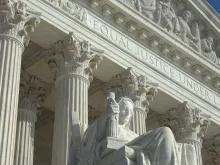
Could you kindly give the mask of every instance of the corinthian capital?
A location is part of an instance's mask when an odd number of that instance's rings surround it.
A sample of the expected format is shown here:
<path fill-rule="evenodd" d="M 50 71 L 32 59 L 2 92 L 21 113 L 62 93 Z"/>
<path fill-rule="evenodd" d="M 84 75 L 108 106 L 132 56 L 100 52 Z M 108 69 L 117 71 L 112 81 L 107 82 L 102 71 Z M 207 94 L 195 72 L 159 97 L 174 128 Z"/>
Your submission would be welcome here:
<path fill-rule="evenodd" d="M 57 77 L 67 74 L 77 74 L 86 78 L 90 81 L 94 80 L 93 79 L 93 71 L 97 69 L 98 65 L 102 60 L 102 56 L 100 55 L 104 52 L 103 51 L 96 49 L 87 41 L 82 41 L 76 37 L 73 33 L 69 33 L 69 35 L 63 40 L 57 41 L 53 46 L 48 52 L 48 57 L 47 55 L 46 60 L 49 66 L 56 76 Z"/>
<path fill-rule="evenodd" d="M 146 109 L 148 112 L 148 108 L 151 101 L 152 102 L 154 98 L 158 91 L 158 84 L 154 83 L 144 76 L 143 75 L 139 76 L 131 69 L 133 68 L 128 68 L 126 71 L 119 75 L 114 76 L 113 78 L 110 82 L 106 84 L 103 90 L 105 94 L 106 93 L 112 92 L 116 93 L 116 98 L 123 97 L 128 97 L 132 99 L 135 105 L 135 108 L 137 108 L 145 111 Z"/>
<path fill-rule="evenodd" d="M 175 136 L 177 141 L 182 142 L 189 142 L 193 141 L 202 142 L 202 138 L 207 130 L 207 129 L 210 124 L 210 119 L 211 117 L 205 114 L 200 110 L 198 108 L 194 108 L 190 106 L 187 102 L 184 102 L 184 103 L 177 107 L 178 108 L 173 108 L 169 110 L 166 114 L 160 116 L 159 121 L 159 123 L 163 126 L 167 126 L 171 128 Z"/>
<path fill-rule="evenodd" d="M 38 108 L 42 107 L 45 100 L 50 91 L 49 87 L 48 87 L 49 85 L 42 82 L 37 78 L 33 76 L 30 76 L 23 72 L 21 74 L 20 86 L 19 95 L 19 108 L 30 110 L 34 112 L 36 112 L 37 108 Z"/>
<path fill-rule="evenodd" d="M 18 40 L 26 46 L 28 45 L 30 39 L 28 35 L 28 33 L 34 31 L 34 29 L 36 26 L 40 21 L 38 17 L 27 13 L 27 7 L 24 3 L 23 1 L 19 0 L 18 2 L 14 3 L 11 2 L 11 0 L 1 0 L 0 3 L 0 37 L 3 36 L 9 36 L 17 39 Z"/>

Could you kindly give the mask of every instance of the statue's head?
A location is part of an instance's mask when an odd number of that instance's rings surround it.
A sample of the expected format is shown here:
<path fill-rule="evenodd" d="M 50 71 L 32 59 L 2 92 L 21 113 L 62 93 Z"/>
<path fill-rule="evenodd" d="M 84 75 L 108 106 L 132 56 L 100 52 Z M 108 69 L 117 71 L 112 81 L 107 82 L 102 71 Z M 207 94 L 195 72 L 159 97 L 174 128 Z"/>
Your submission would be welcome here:
<path fill-rule="evenodd" d="M 119 103 L 118 101 L 120 113 L 119 114 L 119 124 L 123 125 L 127 126 L 126 127 L 130 125 L 130 123 L 131 117 L 132 119 L 134 105 L 132 100 L 128 98 L 124 97 L 122 97 L 121 99 L 120 97 Z"/>
<path fill-rule="evenodd" d="M 183 19 L 186 21 L 190 20 L 192 17 L 192 15 L 190 11 L 188 10 L 187 10 L 183 12 Z"/>

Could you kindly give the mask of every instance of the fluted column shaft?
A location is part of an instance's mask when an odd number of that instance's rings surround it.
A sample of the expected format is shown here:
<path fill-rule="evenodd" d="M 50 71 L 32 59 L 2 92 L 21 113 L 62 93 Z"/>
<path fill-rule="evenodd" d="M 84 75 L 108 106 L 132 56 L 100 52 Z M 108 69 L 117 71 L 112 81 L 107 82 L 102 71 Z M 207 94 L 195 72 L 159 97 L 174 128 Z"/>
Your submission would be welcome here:
<path fill-rule="evenodd" d="M 57 91 L 57 99 L 55 112 L 54 135 L 53 144 L 52 165 L 73 165 L 77 164 L 77 157 L 76 159 L 78 145 L 80 144 L 81 137 L 87 128 L 88 124 L 88 89 L 91 82 L 93 78 L 93 71 L 96 70 L 98 65 L 102 59 L 88 41 L 83 41 L 77 40 L 72 31 L 69 35 L 64 38 L 64 40 L 56 42 L 49 52 L 51 52 L 47 58 L 48 64 L 52 70 L 55 74 Z"/>
<path fill-rule="evenodd" d="M 131 130 L 138 134 L 138 135 L 142 135 L 142 134 L 146 133 L 146 121 L 147 115 L 146 111 L 143 110 L 137 107 L 134 107 L 134 112 L 133 116 L 131 120 Z"/>
<path fill-rule="evenodd" d="M 5 165 L 13 165 L 13 164 L 15 141 L 16 128 L 17 112 L 19 93 L 20 74 L 22 50 L 23 48 L 21 43 L 15 39 L 8 37 L 4 37 L 0 35 L 0 164 Z"/>
<path fill-rule="evenodd" d="M 33 165 L 33 160 L 34 142 L 35 126 L 36 118 L 36 114 L 35 112 L 28 109 L 19 109 L 18 111 L 17 126 L 16 137 L 15 150 L 14 165 Z"/>
<path fill-rule="evenodd" d="M 88 125 L 88 94 L 89 80 L 84 77 L 80 75 L 74 74 L 65 74 L 58 78 L 56 82 L 57 90 L 57 100 L 55 114 L 55 119 L 53 149 L 53 160 L 52 165 L 67 165 L 70 160 L 71 152 L 71 145 L 74 136 L 80 136 L 73 133 L 73 129 L 78 129 L 73 127 L 74 125 L 73 121 L 79 121 L 79 131 L 84 132 Z"/>
<path fill-rule="evenodd" d="M 15 144 L 16 126 L 18 108 L 19 90 L 20 77 L 21 63 L 21 57 L 24 47 L 28 45 L 30 39 L 28 35 L 29 30 L 33 31 L 35 26 L 39 23 L 39 19 L 35 16 L 26 14 L 26 5 L 20 0 L 16 1 L 15 3 L 10 0 L 1 0 L 0 3 L 0 165 L 13 165 Z"/>

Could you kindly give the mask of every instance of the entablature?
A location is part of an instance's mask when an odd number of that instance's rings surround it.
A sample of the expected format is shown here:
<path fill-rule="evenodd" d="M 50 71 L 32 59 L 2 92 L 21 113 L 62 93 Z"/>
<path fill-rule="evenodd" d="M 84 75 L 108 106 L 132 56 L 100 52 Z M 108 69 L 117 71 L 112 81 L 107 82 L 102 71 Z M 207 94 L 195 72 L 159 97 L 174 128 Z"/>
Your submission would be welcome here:
<path fill-rule="evenodd" d="M 131 8 L 131 6 L 126 5 L 127 1 L 117 0 L 107 0 L 109 1 L 101 0 L 85 0 L 80 2 L 88 5 L 84 7 L 90 6 L 89 10 L 93 12 L 101 18 L 108 22 L 113 26 L 119 29 L 148 48 L 162 55 L 166 59 L 171 60 L 171 62 L 185 70 L 190 74 L 195 76 L 206 84 L 215 88 L 219 88 L 219 79 L 220 75 L 219 59 L 218 54 L 220 54 L 220 45 L 218 41 L 220 37 L 219 28 L 216 26 L 212 26 L 213 22 L 207 22 L 206 18 L 201 15 L 199 11 L 192 7 L 191 2 L 187 1 L 175 2 L 178 6 L 170 3 L 168 8 L 166 10 L 171 9 L 175 11 L 173 6 L 178 7 L 178 14 L 172 13 L 176 15 L 169 17 L 173 17 L 171 21 L 166 21 L 166 26 L 163 25 L 156 20 L 152 20 L 155 17 L 149 18 L 142 13 L 144 12 L 137 8 Z M 171 11 L 164 11 L 168 17 Z M 190 17 L 190 20 L 184 20 L 184 17 Z M 175 32 L 175 28 L 179 28 L 179 32 Z M 179 22 L 174 24 L 175 21 Z M 162 22 L 162 18 L 159 22 Z"/>

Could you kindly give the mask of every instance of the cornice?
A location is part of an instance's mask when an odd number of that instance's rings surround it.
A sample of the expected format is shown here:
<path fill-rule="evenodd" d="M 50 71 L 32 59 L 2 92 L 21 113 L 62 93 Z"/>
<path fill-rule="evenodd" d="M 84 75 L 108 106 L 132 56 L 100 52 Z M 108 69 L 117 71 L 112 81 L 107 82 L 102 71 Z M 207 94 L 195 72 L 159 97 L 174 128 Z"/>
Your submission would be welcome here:
<path fill-rule="evenodd" d="M 196 9 L 200 9 L 199 12 L 203 14 L 203 15 L 206 19 L 207 21 L 211 21 L 212 23 L 211 25 L 215 24 L 213 25 L 216 25 L 212 27 L 216 29 L 216 31 L 220 32 L 220 16 L 212 6 L 211 8 L 211 5 L 206 1 L 208 0 L 189 0 L 189 2 L 194 6 L 198 8 Z"/>
<path fill-rule="evenodd" d="M 121 2 L 113 0 L 106 1 L 102 0 L 102 1 L 92 1 L 86 3 L 82 1 L 78 2 L 90 11 L 105 21 L 121 31 L 128 36 L 132 38 L 142 44 L 147 48 L 159 54 L 164 58 L 180 68 L 185 71 L 188 70 L 187 73 L 205 84 L 219 93 L 220 67 L 211 61 L 210 61 L 200 53 L 187 45 L 171 33 L 162 28 L 152 21 L 145 17 L 137 11 L 132 10 Z M 107 16 L 103 13 L 107 13 L 105 12 L 106 6 L 108 6 L 108 13 L 112 13 Z M 131 22 L 134 27 L 132 32 L 130 31 L 131 27 Z M 145 32 L 145 36 L 143 39 L 143 30 Z M 97 2 L 98 5 L 94 6 L 94 2 Z M 187 65 L 184 64 L 187 63 Z"/>

